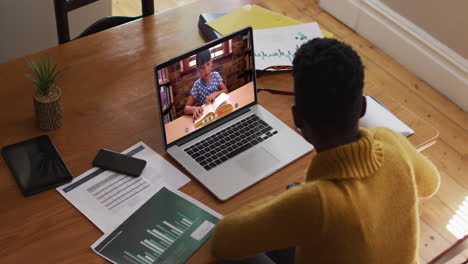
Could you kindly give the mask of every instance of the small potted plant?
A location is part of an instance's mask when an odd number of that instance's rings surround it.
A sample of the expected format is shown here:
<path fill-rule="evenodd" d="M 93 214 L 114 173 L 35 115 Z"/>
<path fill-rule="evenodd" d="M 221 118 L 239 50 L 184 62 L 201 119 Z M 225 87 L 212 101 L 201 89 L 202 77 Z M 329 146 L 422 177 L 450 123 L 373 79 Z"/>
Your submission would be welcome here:
<path fill-rule="evenodd" d="M 32 71 L 32 74 L 26 74 L 27 78 L 29 78 L 35 86 L 33 93 L 33 98 L 36 122 L 39 128 L 46 130 L 52 130 L 61 127 L 62 123 L 63 113 L 61 103 L 61 91 L 57 84 L 58 81 L 61 76 L 63 71 L 65 68 L 57 66 L 59 65 L 52 62 L 50 57 L 45 56 L 41 59 L 29 62 L 29 67 Z"/>

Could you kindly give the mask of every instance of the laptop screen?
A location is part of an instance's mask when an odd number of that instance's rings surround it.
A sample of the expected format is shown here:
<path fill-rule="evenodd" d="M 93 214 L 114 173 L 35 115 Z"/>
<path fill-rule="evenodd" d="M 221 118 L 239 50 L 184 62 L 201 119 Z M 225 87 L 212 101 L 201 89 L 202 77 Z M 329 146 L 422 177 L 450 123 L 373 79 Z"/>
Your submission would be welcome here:
<path fill-rule="evenodd" d="M 155 69 L 155 78 L 159 101 L 163 128 L 167 145 L 206 127 L 228 116 L 255 101 L 254 78 L 255 78 L 252 42 L 252 31 L 245 29 L 182 55 L 159 65 Z"/>

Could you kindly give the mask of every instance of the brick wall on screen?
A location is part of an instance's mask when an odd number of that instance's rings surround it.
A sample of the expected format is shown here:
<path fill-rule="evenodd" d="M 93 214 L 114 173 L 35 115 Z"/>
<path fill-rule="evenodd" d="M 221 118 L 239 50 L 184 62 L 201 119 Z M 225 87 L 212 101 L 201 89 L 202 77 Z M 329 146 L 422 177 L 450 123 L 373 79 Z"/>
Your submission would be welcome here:
<path fill-rule="evenodd" d="M 227 56 L 222 56 L 213 59 L 213 64 L 212 71 L 216 71 L 220 73 L 229 91 L 230 92 L 246 84 L 248 80 L 245 75 L 246 64 L 245 55 L 245 50 L 247 46 L 247 41 L 241 40 L 241 36 L 232 40 L 232 53 Z M 194 66 L 194 68 L 182 73 L 180 70 L 180 63 L 174 63 L 168 67 L 173 93 L 174 100 L 176 108 L 176 118 L 182 115 L 187 99 L 190 94 L 190 91 L 194 83 L 199 77 L 198 72 Z"/>

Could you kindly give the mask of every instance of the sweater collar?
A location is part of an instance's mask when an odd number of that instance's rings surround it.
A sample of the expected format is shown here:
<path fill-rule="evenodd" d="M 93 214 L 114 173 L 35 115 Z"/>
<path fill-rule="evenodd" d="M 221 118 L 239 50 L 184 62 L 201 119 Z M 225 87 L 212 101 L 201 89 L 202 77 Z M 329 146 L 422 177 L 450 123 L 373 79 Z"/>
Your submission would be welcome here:
<path fill-rule="evenodd" d="M 383 152 L 381 146 L 374 139 L 369 130 L 360 127 L 361 138 L 357 141 L 318 153 L 313 159 L 310 164 L 307 172 L 306 181 L 321 180 L 334 180 L 357 179 L 362 179 L 372 175 L 381 165 L 383 158 Z"/>

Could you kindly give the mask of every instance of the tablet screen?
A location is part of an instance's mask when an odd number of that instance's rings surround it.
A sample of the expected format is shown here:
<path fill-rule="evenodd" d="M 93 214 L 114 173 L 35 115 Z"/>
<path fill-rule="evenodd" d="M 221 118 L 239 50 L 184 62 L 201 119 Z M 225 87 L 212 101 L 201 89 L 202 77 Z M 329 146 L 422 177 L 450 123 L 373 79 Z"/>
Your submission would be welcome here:
<path fill-rule="evenodd" d="M 35 138 L 11 145 L 7 146 L 2 149 L 2 154 L 11 171 L 24 195 L 29 195 L 49 189 L 57 186 L 72 180 L 72 176 L 50 139 L 46 134 Z"/>

